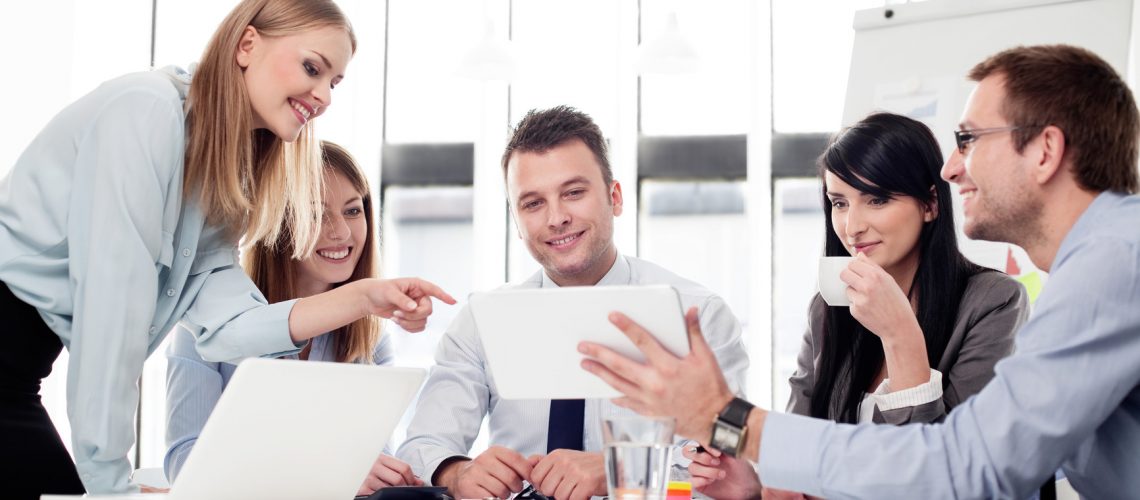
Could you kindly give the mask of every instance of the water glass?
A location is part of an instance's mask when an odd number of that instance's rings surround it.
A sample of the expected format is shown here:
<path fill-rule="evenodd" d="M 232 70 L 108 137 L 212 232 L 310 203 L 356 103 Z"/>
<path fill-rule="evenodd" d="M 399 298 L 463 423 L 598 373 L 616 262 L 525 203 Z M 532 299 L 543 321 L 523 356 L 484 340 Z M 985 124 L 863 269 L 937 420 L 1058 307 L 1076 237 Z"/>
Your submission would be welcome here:
<path fill-rule="evenodd" d="M 664 500 L 667 494 L 674 434 L 675 422 L 670 418 L 654 418 L 633 416 L 603 418 L 602 429 L 607 483 L 610 500 Z"/>

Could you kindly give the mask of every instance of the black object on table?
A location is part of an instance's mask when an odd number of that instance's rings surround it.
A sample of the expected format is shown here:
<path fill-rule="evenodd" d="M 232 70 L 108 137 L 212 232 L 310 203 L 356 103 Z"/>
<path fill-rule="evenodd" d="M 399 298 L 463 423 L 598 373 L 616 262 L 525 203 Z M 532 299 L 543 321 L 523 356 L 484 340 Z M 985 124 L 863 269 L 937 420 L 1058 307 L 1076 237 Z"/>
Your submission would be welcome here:
<path fill-rule="evenodd" d="M 381 488 L 370 495 L 355 496 L 354 500 L 453 500 L 446 487 L 416 486 L 396 486 L 392 487 Z"/>

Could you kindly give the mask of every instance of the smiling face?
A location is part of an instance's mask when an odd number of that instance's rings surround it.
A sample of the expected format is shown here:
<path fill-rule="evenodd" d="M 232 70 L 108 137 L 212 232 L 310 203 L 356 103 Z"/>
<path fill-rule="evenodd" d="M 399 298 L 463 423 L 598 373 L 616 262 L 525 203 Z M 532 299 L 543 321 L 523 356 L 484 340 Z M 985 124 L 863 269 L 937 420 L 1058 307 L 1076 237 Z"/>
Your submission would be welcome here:
<path fill-rule="evenodd" d="M 261 36 L 253 27 L 247 27 L 237 48 L 236 59 L 243 72 L 243 77 L 251 105 L 255 129 L 267 129 L 285 142 L 294 141 L 305 124 L 323 113 L 332 103 L 331 91 L 343 78 L 346 66 L 353 55 L 351 40 L 344 28 L 325 27 L 305 31 L 295 35 L 276 37 Z"/>
<path fill-rule="evenodd" d="M 544 268 L 548 276 L 561 286 L 595 285 L 611 268 L 617 256 L 613 240 L 613 218 L 622 212 L 621 186 L 616 182 L 610 187 L 603 180 L 600 166 L 593 152 L 580 139 L 570 139 L 544 152 L 514 152 L 507 165 L 507 185 L 508 195 L 520 234 L 532 255 Z"/>
<path fill-rule="evenodd" d="M 1032 182 L 1029 176 L 1030 163 L 1027 157 L 1016 151 L 1013 136 L 1008 132 L 998 132 L 979 136 L 974 142 L 967 145 L 965 155 L 954 149 L 941 171 L 942 178 L 957 185 L 964 200 L 964 232 L 969 238 L 1023 244 L 1037 229 L 1042 203 L 1032 191 Z M 1000 111 L 1005 100 L 1004 77 L 997 73 L 981 80 L 969 98 L 959 129 L 967 130 L 1017 126 L 1005 120 Z"/>
<path fill-rule="evenodd" d="M 326 171 L 323 193 L 324 216 L 321 226 L 321 236 L 314 253 L 298 263 L 298 284 L 305 296 L 329 290 L 333 285 L 349 280 L 361 257 L 369 228 L 362 196 L 348 179 L 331 169 Z"/>
<path fill-rule="evenodd" d="M 936 216 L 935 208 L 925 206 L 912 197 L 900 195 L 890 198 L 882 198 L 859 191 L 828 170 L 825 174 L 826 194 L 830 203 L 832 227 L 836 235 L 851 255 L 864 254 L 893 276 L 903 276 L 917 269 L 920 255 L 919 241 L 924 224 L 933 220 Z"/>

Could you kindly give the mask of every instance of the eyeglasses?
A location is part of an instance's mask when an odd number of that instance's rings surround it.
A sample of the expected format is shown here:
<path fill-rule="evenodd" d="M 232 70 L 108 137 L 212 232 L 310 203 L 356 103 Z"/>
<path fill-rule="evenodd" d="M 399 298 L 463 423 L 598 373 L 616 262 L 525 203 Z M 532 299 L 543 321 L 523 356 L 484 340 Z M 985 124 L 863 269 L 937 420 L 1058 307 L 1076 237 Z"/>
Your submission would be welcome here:
<path fill-rule="evenodd" d="M 958 130 L 954 131 L 955 140 L 959 154 L 966 155 L 967 146 L 976 141 L 981 136 L 988 134 L 1002 132 L 1008 132 L 1018 130 L 1024 127 L 1019 126 L 1007 126 L 1005 127 L 997 127 L 993 128 Z"/>

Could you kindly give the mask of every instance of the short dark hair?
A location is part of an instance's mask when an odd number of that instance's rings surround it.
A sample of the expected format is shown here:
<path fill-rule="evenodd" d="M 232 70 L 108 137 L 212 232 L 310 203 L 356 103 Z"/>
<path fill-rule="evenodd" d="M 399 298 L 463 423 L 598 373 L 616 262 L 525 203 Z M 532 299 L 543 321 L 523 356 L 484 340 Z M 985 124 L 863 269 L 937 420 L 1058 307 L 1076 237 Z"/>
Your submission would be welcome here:
<path fill-rule="evenodd" d="M 1064 133 L 1076 180 L 1082 188 L 1096 192 L 1107 191 L 1134 193 L 1138 191 L 1137 153 L 1140 136 L 1140 119 L 1134 98 L 1128 86 L 1108 63 L 1092 52 L 1082 48 L 1065 45 L 1018 46 L 996 54 L 975 66 L 969 73 L 970 80 L 979 81 L 991 75 L 1002 75 L 1007 96 L 1000 113 L 1014 125 L 1022 128 L 1013 132 L 1015 148 L 1019 152 L 1048 125 L 1059 127 Z"/>
<path fill-rule="evenodd" d="M 524 116 L 515 129 L 502 155 L 502 165 L 504 180 L 507 176 L 509 159 L 516 152 L 530 152 L 543 153 L 570 140 L 579 139 L 591 150 L 600 167 L 603 180 L 607 187 L 613 183 L 613 174 L 608 158 L 606 141 L 600 129 L 590 116 L 572 107 L 561 105 L 545 110 L 531 110 Z"/>

